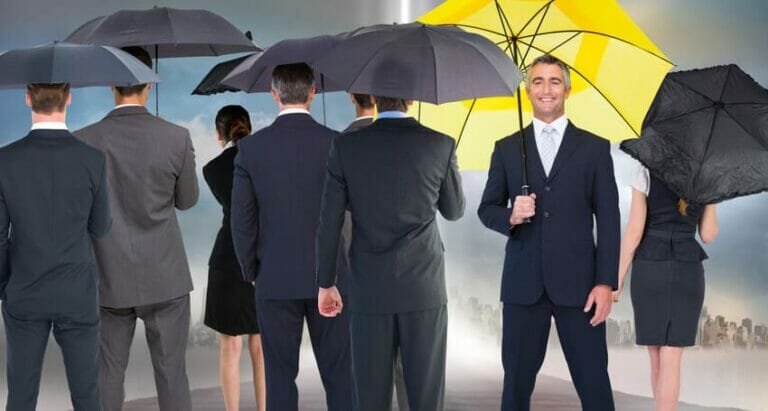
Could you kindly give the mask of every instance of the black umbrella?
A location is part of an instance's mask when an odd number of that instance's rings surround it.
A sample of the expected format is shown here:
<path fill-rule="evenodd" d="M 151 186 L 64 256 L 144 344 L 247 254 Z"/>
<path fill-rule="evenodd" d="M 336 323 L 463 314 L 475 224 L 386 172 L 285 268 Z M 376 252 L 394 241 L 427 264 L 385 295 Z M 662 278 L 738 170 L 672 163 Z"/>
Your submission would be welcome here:
<path fill-rule="evenodd" d="M 99 17 L 89 21 L 70 34 L 66 41 L 74 43 L 110 45 L 116 47 L 137 46 L 144 47 L 155 59 L 171 57 L 215 56 L 235 53 L 260 51 L 261 49 L 224 18 L 207 10 L 188 10 L 163 7 L 141 10 L 122 10 L 106 16 Z M 158 103 L 158 94 L 156 89 L 156 106 Z M 157 72 L 157 61 L 155 67 Z"/>
<path fill-rule="evenodd" d="M 227 92 L 236 92 L 241 90 L 233 87 L 221 84 L 221 82 L 230 72 L 247 58 L 251 55 L 247 55 L 222 62 L 216 65 L 208 72 L 200 83 L 196 87 L 191 94 L 196 95 L 209 95 Z M 257 54 L 261 54 L 261 52 L 257 52 Z"/>
<path fill-rule="evenodd" d="M 736 197 L 768 190 L 768 92 L 735 64 L 696 70 L 676 72 L 667 75 L 644 121 L 641 139 L 624 141 L 620 147 L 647 167 L 650 173 L 664 181 L 674 192 L 686 201 L 696 204 L 710 204 Z"/>
<path fill-rule="evenodd" d="M 105 46 L 71 44 L 58 42 L 31 48 L 11 50 L 0 55 L 0 88 L 21 88 L 30 83 L 52 84 L 57 83 L 69 83 L 71 87 L 108 86 L 127 86 L 158 82 L 158 77 L 144 64 L 129 54 L 116 48 Z"/>
<path fill-rule="evenodd" d="M 479 97 L 502 96 L 512 96 L 523 77 L 512 60 L 491 41 L 486 38 L 452 26 L 434 26 L 417 23 L 399 25 L 377 26 L 375 30 L 358 29 L 358 33 L 341 42 L 323 58 L 315 63 L 316 69 L 348 91 L 353 92 L 423 101 L 437 104 Z"/>

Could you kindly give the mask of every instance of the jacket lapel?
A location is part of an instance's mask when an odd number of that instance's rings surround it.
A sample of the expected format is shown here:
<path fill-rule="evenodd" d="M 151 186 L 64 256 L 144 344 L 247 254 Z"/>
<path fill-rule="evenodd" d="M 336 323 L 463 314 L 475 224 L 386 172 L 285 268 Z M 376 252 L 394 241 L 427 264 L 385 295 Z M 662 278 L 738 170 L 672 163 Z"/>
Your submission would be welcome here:
<path fill-rule="evenodd" d="M 563 139 L 556 156 L 548 177 L 548 181 L 552 181 L 557 175 L 560 170 L 571 156 L 578 146 L 578 141 L 577 130 L 570 121 L 569 121 L 564 133 Z"/>

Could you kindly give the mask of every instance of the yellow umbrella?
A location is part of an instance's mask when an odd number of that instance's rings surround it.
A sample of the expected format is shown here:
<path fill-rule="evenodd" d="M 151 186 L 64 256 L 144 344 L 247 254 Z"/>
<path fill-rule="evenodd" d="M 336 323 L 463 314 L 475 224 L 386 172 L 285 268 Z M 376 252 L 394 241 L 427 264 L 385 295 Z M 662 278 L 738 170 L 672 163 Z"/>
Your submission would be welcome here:
<path fill-rule="evenodd" d="M 664 77 L 673 65 L 621 8 L 614 0 L 448 0 L 419 18 L 420 22 L 431 24 L 454 24 L 466 30 L 486 36 L 507 52 L 524 73 L 533 59 L 543 54 L 550 54 L 559 58 L 571 68 L 572 90 L 566 105 L 567 116 L 576 124 L 614 142 L 639 136 L 643 119 Z M 532 110 L 528 99 L 519 97 L 525 91 L 522 86 L 516 97 L 476 99 L 439 105 L 419 104 L 414 106 L 413 112 L 424 124 L 454 137 L 458 142 L 458 159 L 461 170 L 487 169 L 494 142 L 520 129 L 522 125 L 530 123 Z"/>

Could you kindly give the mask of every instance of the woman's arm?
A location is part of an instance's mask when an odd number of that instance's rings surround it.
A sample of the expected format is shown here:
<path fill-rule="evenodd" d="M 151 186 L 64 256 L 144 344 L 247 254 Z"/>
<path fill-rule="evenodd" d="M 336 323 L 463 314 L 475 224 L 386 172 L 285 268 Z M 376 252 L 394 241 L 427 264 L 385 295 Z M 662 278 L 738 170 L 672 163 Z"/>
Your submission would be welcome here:
<path fill-rule="evenodd" d="M 646 221 L 647 209 L 646 194 L 633 187 L 632 192 L 632 198 L 628 224 L 621 244 L 619 266 L 619 289 L 613 293 L 613 299 L 617 302 L 623 287 L 625 276 L 632 261 L 636 250 L 642 238 Z"/>
<path fill-rule="evenodd" d="M 705 207 L 699 223 L 699 234 L 703 243 L 712 243 L 718 235 L 719 229 L 716 213 L 716 205 L 710 204 Z"/>

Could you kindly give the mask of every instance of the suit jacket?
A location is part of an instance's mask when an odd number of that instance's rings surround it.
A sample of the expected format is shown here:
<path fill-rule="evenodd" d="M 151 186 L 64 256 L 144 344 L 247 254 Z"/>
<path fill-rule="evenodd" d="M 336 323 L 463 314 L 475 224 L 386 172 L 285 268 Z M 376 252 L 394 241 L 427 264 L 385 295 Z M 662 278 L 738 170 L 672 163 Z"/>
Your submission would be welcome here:
<path fill-rule="evenodd" d="M 363 118 L 357 119 L 350 123 L 347 128 L 342 131 L 342 133 L 349 133 L 370 125 L 374 122 L 372 117 Z"/>
<path fill-rule="evenodd" d="M 151 115 L 144 107 L 128 106 L 115 109 L 100 121 L 74 133 L 77 137 L 105 153 L 107 160 L 108 184 L 114 223 L 110 233 L 95 243 L 96 256 L 101 274 L 99 286 L 100 304 L 107 307 L 118 308 L 133 307 L 167 301 L 184 295 L 192 291 L 192 280 L 174 207 L 183 211 L 193 206 L 198 200 L 198 188 L 192 143 L 187 130 Z"/>
<path fill-rule="evenodd" d="M 501 288 L 501 300 L 506 303 L 531 304 L 537 301 L 544 291 L 555 304 L 563 306 L 583 306 L 590 291 L 596 284 L 605 284 L 617 288 L 620 230 L 618 196 L 608 141 L 576 127 L 569 122 L 548 178 L 545 174 L 530 125 L 524 130 L 530 192 L 536 194 L 536 214 L 531 224 L 520 224 L 511 231 L 509 221 L 515 196 L 521 195 L 522 167 L 520 148 L 520 134 L 516 133 L 497 142 L 493 153 L 487 182 L 477 214 L 485 226 L 509 237 L 507 241 Z M 597 226 L 597 244 L 595 244 L 593 218 Z"/>
<path fill-rule="evenodd" d="M 232 231 L 236 253 L 246 281 L 256 281 L 256 299 L 316 299 L 318 290 L 315 280 L 315 252 L 314 243 L 330 142 L 340 134 L 317 123 L 307 113 L 282 114 L 270 125 L 241 140 L 238 145 L 239 152 L 235 160 L 234 183 L 232 198 Z M 337 254 L 340 258 L 332 271 L 334 276 L 338 275 L 343 285 L 347 265 L 342 246 L 337 246 Z"/>
<path fill-rule="evenodd" d="M 91 240 L 100 237 L 109 231 L 111 221 L 107 193 L 105 158 L 103 154 L 77 140 L 67 130 L 32 130 L 26 137 L 0 149 L 0 297 L 10 306 L 23 312 L 70 314 L 97 311 L 97 274 Z"/>
<path fill-rule="evenodd" d="M 234 159 L 238 152 L 237 147 L 230 147 L 203 167 L 203 175 L 213 195 L 222 207 L 223 216 L 221 227 L 217 235 L 209 261 L 209 267 L 225 270 L 235 270 L 240 271 L 240 267 L 236 257 L 232 238 L 231 225 L 231 200 L 233 181 Z"/>
<path fill-rule="evenodd" d="M 318 281 L 321 288 L 334 285 L 333 268 L 336 262 L 336 251 L 346 209 L 351 210 L 353 231 L 351 249 L 351 270 L 349 292 L 351 309 L 356 312 L 391 313 L 430 309 L 446 303 L 443 246 L 438 229 L 436 215 L 438 209 L 447 220 L 456 220 L 463 215 L 465 203 L 455 156 L 454 139 L 425 127 L 412 118 L 380 119 L 364 129 L 340 136 L 334 143 L 329 160 L 317 239 L 318 267 Z"/>

